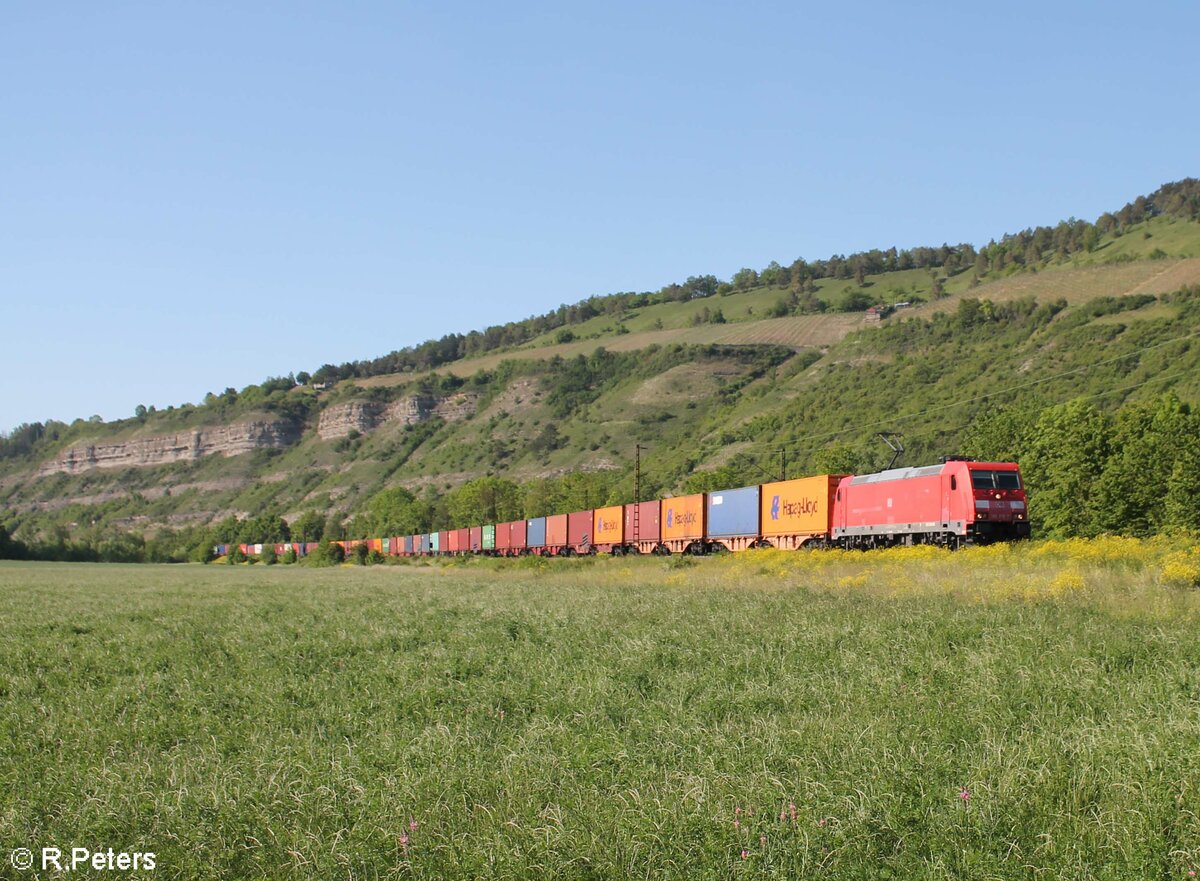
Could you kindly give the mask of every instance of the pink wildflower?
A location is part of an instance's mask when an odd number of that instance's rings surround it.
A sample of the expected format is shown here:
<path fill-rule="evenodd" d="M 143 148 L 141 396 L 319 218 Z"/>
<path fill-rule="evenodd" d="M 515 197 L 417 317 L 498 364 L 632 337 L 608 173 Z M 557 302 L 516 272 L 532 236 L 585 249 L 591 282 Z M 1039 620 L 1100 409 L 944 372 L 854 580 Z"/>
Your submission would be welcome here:
<path fill-rule="evenodd" d="M 736 818 L 733 822 L 733 828 L 736 830 L 740 829 L 740 823 Z"/>
<path fill-rule="evenodd" d="M 401 834 L 399 838 L 399 842 L 402 847 L 407 848 L 409 842 L 409 838 L 407 834 Z"/>
<path fill-rule="evenodd" d="M 797 814 L 797 809 L 795 803 L 791 802 L 789 805 L 789 810 L 791 818 L 795 821 Z"/>
<path fill-rule="evenodd" d="M 760 844 L 764 845 L 765 846 L 767 842 L 767 839 L 765 835 L 764 836 L 760 836 Z"/>
<path fill-rule="evenodd" d="M 742 813 L 742 808 L 740 807 L 735 807 L 735 816 L 741 815 Z"/>
<path fill-rule="evenodd" d="M 1196 870 L 1192 869 L 1190 869 L 1188 873 L 1188 878 L 1193 878 L 1197 876 L 1197 874 Z"/>
<path fill-rule="evenodd" d="M 416 831 L 418 828 L 418 822 L 414 820 L 411 820 L 409 826 L 410 831 Z"/>
<path fill-rule="evenodd" d="M 743 849 L 741 852 L 741 859 L 745 860 L 747 859 L 749 854 L 747 850 Z"/>
<path fill-rule="evenodd" d="M 817 821 L 817 826 L 820 827 L 824 827 L 828 821 L 824 818 L 822 818 Z"/>
<path fill-rule="evenodd" d="M 966 787 L 962 787 L 958 795 L 960 799 L 965 802 L 969 801 L 971 797 L 971 793 Z"/>
<path fill-rule="evenodd" d="M 781 820 L 779 821 L 786 821 L 787 817 L 787 814 L 786 810 L 781 810 L 779 819 Z"/>

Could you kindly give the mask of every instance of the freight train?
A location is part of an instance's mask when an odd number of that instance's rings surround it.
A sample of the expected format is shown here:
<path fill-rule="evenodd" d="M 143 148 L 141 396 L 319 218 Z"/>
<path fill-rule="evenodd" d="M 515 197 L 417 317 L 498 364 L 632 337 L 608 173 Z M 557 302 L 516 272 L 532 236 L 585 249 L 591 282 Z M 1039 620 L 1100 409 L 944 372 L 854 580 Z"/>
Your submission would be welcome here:
<path fill-rule="evenodd" d="M 1017 463 L 982 462 L 954 456 L 937 465 L 897 468 L 864 475 L 821 475 L 740 488 L 604 507 L 585 511 L 420 534 L 338 542 L 348 555 L 361 545 L 380 554 L 399 557 L 478 554 L 493 556 L 570 556 L 592 554 L 702 554 L 770 547 L 786 549 L 819 548 L 869 549 L 897 545 L 929 544 L 950 547 L 1030 538 L 1024 486 Z M 317 543 L 284 543 L 273 546 L 278 556 L 290 551 L 302 556 L 317 550 Z M 245 555 L 261 555 L 263 545 L 238 545 Z M 231 546 L 219 545 L 213 550 L 223 557 Z"/>

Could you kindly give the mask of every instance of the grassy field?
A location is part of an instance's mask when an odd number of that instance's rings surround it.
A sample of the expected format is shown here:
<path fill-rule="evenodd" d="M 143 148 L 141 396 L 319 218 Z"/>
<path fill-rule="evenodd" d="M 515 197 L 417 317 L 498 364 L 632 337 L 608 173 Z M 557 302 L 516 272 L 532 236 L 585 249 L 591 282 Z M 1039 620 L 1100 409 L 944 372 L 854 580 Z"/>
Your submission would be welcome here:
<path fill-rule="evenodd" d="M 1103 540 L 945 553 L 921 549 L 870 555 L 759 553 L 706 561 L 612 560 L 338 568 L 0 565 L 3 610 L 0 660 L 0 847 L 78 846 L 156 852 L 159 878 L 216 878 L 1187 878 L 1200 864 L 1200 552 L 1160 544 Z"/>

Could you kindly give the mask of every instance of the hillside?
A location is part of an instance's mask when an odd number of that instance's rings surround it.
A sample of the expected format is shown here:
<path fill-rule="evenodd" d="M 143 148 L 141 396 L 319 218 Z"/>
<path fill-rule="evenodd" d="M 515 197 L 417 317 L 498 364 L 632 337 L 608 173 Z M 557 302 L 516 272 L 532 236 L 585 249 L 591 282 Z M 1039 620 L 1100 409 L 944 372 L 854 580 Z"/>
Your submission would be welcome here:
<path fill-rule="evenodd" d="M 427 501 L 430 523 L 444 526 L 454 517 L 445 494 L 482 475 L 503 476 L 542 500 L 564 491 L 561 478 L 584 471 L 599 476 L 574 486 L 584 503 L 633 497 L 633 446 L 643 443 L 646 493 L 726 485 L 815 470 L 880 467 L 890 454 L 874 436 L 881 431 L 903 432 L 909 463 L 960 451 L 983 415 L 1007 404 L 1031 410 L 1085 396 L 1105 412 L 1171 391 L 1185 402 L 1200 402 L 1200 352 L 1186 336 L 1200 332 L 1200 222 L 1158 215 L 1095 238 L 1089 248 L 1060 259 L 936 270 L 913 269 L 809 280 L 802 286 L 764 283 L 688 301 L 648 303 L 588 319 L 515 345 L 439 367 L 342 380 L 325 389 L 281 379 L 120 422 L 44 426 L 8 437 L 0 463 L 0 508 L 10 532 L 25 538 L 95 540 L 118 529 L 151 534 L 166 528 L 192 532 L 229 516 L 281 516 L 290 521 L 315 511 L 336 531 L 386 487 L 404 487 Z M 834 299 L 902 305 L 879 322 L 862 311 L 803 311 Z"/>

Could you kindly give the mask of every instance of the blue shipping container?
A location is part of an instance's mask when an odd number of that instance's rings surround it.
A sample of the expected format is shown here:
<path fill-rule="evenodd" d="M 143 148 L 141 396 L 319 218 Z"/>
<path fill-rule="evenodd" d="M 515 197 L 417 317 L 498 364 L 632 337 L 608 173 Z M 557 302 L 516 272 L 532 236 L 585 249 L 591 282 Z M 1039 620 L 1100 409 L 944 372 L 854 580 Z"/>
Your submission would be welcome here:
<path fill-rule="evenodd" d="M 427 534 L 421 534 L 416 537 L 416 542 L 417 546 L 415 552 L 418 553 L 426 553 L 429 551 L 428 536 Z"/>
<path fill-rule="evenodd" d="M 402 553 L 409 554 L 413 553 L 413 536 L 409 535 L 402 538 Z"/>
<path fill-rule="evenodd" d="M 530 548 L 544 547 L 546 543 L 546 518 L 543 517 L 527 520 L 526 546 Z"/>
<path fill-rule="evenodd" d="M 758 536 L 760 527 L 760 487 L 755 486 L 738 489 L 712 492 L 707 495 L 708 537 L 725 537 Z"/>

